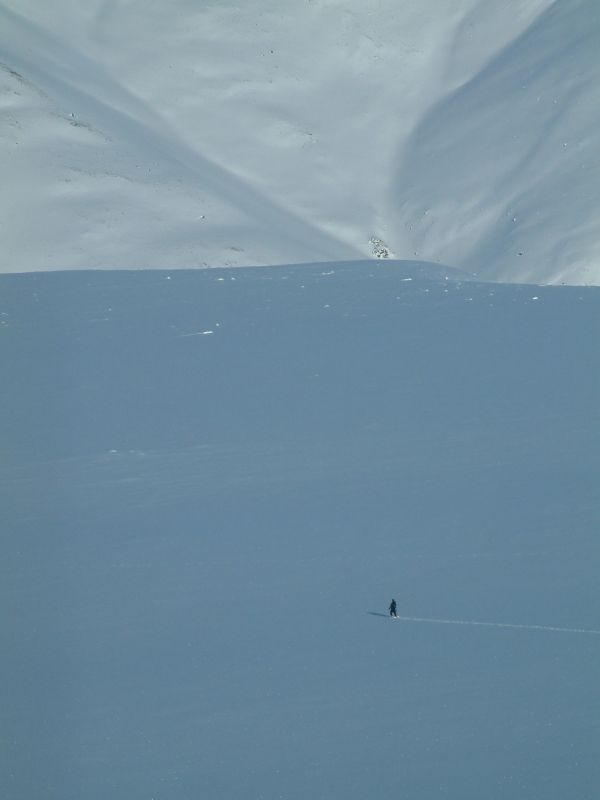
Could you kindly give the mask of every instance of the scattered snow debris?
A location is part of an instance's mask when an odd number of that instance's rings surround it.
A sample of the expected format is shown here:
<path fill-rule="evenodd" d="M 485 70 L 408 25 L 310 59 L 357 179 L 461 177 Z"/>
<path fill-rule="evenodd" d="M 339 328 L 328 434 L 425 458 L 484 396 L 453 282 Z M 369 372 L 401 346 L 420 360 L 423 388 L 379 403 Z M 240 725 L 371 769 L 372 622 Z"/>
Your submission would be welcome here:
<path fill-rule="evenodd" d="M 369 241 L 372 246 L 373 254 L 376 258 L 380 258 L 385 259 L 389 258 L 393 255 L 387 245 L 379 238 L 372 236 Z"/>

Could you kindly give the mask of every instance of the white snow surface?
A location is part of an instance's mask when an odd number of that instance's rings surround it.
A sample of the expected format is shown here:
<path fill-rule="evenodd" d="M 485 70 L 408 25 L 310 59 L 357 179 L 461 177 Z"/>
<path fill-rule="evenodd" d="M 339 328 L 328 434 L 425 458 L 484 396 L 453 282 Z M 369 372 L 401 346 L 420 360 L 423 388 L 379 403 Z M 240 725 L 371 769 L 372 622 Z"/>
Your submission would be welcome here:
<path fill-rule="evenodd" d="M 0 275 L 0 443 L 0 608 L 0 705 L 1 711 L 0 796 L 6 800 L 366 800 L 595 800 L 600 785 L 599 688 L 600 643 L 599 536 L 600 288 L 466 283 L 435 265 L 369 261 L 258 268 L 175 271 L 77 271 Z M 391 597 L 397 599 L 399 620 L 386 616 Z"/>
<path fill-rule="evenodd" d="M 1 0 L 0 5 L 0 228 L 3 272 L 90 268 L 135 268 L 260 265 L 359 259 L 380 256 L 440 262 L 491 280 L 546 283 L 600 283 L 600 197 L 599 148 L 600 114 L 599 3 L 594 0 L 251 0 L 242 2 L 107 0 Z"/>

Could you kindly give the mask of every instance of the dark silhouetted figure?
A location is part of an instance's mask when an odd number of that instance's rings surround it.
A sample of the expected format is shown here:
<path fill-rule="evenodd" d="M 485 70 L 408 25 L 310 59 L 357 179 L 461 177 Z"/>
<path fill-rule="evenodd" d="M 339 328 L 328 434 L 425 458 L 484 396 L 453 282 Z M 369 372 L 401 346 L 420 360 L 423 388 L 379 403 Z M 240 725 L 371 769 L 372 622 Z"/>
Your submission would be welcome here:
<path fill-rule="evenodd" d="M 393 598 L 390 604 L 389 609 L 390 616 L 395 617 L 397 617 L 396 606 L 396 602 Z"/>

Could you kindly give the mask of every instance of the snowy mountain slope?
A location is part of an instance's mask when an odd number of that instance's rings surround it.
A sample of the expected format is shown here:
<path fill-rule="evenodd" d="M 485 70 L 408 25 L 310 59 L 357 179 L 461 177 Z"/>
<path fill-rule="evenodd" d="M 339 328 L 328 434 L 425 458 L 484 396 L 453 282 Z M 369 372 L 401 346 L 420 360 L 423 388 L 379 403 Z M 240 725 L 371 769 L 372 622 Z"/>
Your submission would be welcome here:
<path fill-rule="evenodd" d="M 567 2 L 554 4 L 481 71 L 431 108 L 416 128 L 396 176 L 399 213 L 411 230 L 410 239 L 421 258 L 433 258 L 444 252 L 446 260 L 486 278 L 510 280 L 516 275 L 528 281 L 597 282 L 600 259 L 596 199 L 600 176 L 600 143 L 596 134 L 600 104 L 600 60 L 597 55 L 600 32 L 600 7 L 597 3 Z"/>
<path fill-rule="evenodd" d="M 179 265 L 196 261 L 196 252 L 201 245 L 203 256 L 222 262 L 227 245 L 216 236 L 216 245 L 211 243 L 210 230 L 225 228 L 231 237 L 230 250 L 244 252 L 235 246 L 236 235 L 260 241 L 271 259 L 283 260 L 295 241 L 300 254 L 330 256 L 339 253 L 340 246 L 302 220 L 269 201 L 249 183 L 238 179 L 185 145 L 151 108 L 137 99 L 74 48 L 4 10 L 3 19 L 13 27 L 11 40 L 19 45 L 12 50 L 9 44 L 7 59 L 16 69 L 4 72 L 5 85 L 13 104 L 23 105 L 23 92 L 28 110 L 37 99 L 44 116 L 19 127 L 14 147 L 17 158 L 12 167 L 14 183 L 19 186 L 23 159 L 29 164 L 29 151 L 39 143 L 39 125 L 48 133 L 53 162 L 41 165 L 43 153 L 38 153 L 37 166 L 48 172 L 59 170 L 43 202 L 51 207 L 48 216 L 41 207 L 35 217 L 39 232 L 27 240 L 30 247 L 42 242 L 47 228 L 53 241 L 65 239 L 66 244 L 46 244 L 53 267 L 102 266 L 113 263 L 131 266 L 131 259 L 136 252 L 134 266 L 154 267 L 169 262 L 172 250 Z M 11 207 L 13 230 L 23 218 L 23 207 Z M 60 215 L 66 216 L 72 236 L 66 236 Z M 34 196 L 35 172 L 28 184 Z M 314 249 L 301 249 L 307 239 Z M 25 204 L 28 200 L 26 187 L 21 191 Z M 121 231 L 123 239 L 114 239 L 116 229 Z M 207 215 L 217 218 L 203 225 Z M 16 245 L 14 259 L 21 258 Z M 356 255 L 348 247 L 345 255 Z"/>
<path fill-rule="evenodd" d="M 597 672 L 600 648 L 598 519 L 600 289 L 466 284 L 425 265 L 380 262 L 236 270 L 76 272 L 0 276 L 1 469 L 0 684 L 2 715 L 0 795 L 8 800 L 117 800 L 219 798 L 386 800 L 544 798 L 593 800 L 600 781 Z M 393 595 L 405 622 L 384 616 Z"/>
<path fill-rule="evenodd" d="M 90 267 L 134 267 L 268 264 L 368 257 L 380 246 L 397 257 L 439 261 L 492 279 L 597 282 L 596 190 L 597 64 L 592 49 L 599 16 L 595 0 L 516 0 L 509 5 L 498 0 L 326 2 L 254 0 L 244 3 L 148 2 L 3 0 L 0 5 L 3 123 L 1 127 L 4 189 L 0 196 L 3 245 L 2 271 Z"/>

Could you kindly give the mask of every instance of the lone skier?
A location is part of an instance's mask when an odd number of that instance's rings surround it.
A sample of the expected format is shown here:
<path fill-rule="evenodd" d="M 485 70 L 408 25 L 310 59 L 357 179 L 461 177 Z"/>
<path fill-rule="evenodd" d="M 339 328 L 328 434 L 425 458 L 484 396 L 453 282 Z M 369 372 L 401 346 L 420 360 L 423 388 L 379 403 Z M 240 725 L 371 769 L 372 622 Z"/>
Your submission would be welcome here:
<path fill-rule="evenodd" d="M 396 603 L 395 599 L 392 599 L 392 600 L 389 607 L 389 613 L 391 617 L 397 617 L 396 607 Z"/>

